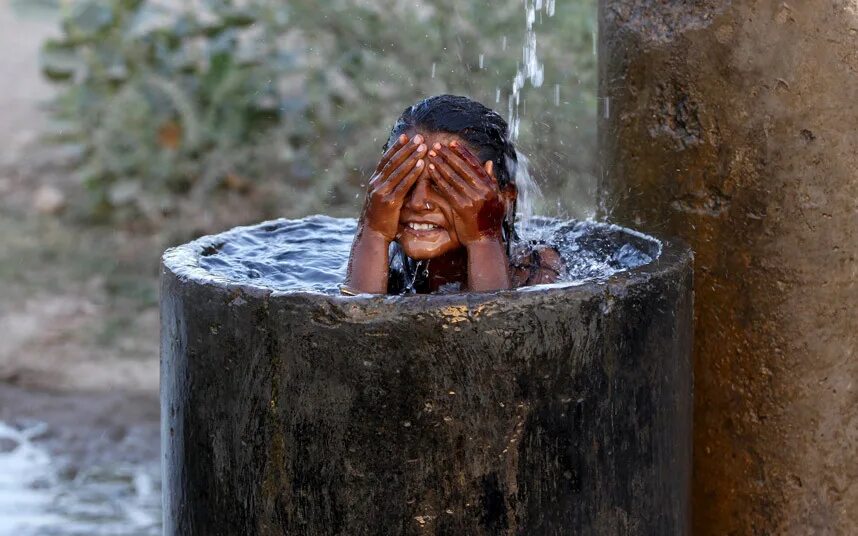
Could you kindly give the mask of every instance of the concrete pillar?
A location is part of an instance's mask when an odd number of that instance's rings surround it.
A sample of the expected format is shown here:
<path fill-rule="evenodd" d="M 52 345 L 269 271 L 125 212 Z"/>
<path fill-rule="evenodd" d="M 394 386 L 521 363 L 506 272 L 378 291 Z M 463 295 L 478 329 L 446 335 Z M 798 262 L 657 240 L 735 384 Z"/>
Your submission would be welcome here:
<path fill-rule="evenodd" d="M 300 535 L 304 536 L 357 535 L 561 535 L 576 534 L 671 535 L 688 533 L 691 435 L 691 255 L 687 248 L 666 242 L 659 260 L 601 282 L 572 287 L 496 293 L 350 298 L 303 292 L 276 291 L 207 274 L 199 260 L 225 244 L 271 241 L 271 247 L 281 246 L 276 223 L 205 238 L 165 253 L 162 277 L 162 422 L 164 534 L 170 536 Z M 271 234 L 260 239 L 260 228 Z"/>
<path fill-rule="evenodd" d="M 602 211 L 608 218 L 650 231 L 685 238 L 696 252 L 695 415 L 693 509 L 695 534 L 858 534 L 858 248 L 858 0 L 755 0 L 668 2 L 661 0 L 601 0 L 601 93 Z"/>

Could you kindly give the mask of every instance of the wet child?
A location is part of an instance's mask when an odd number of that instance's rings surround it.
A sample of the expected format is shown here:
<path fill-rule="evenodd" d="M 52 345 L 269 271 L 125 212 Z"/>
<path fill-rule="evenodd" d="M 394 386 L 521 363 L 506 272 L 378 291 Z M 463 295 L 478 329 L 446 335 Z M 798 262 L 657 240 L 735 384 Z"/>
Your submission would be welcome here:
<path fill-rule="evenodd" d="M 383 294 L 477 291 L 491 291 L 556 281 L 563 262 L 555 250 L 545 247 L 518 248 L 515 224 L 517 190 L 515 182 L 517 163 L 515 147 L 508 139 L 508 125 L 499 114 L 466 97 L 442 95 L 429 98 L 405 110 L 393 127 L 382 157 L 369 182 L 366 198 L 353 244 L 345 284 L 340 288 L 344 294 L 368 293 Z"/>

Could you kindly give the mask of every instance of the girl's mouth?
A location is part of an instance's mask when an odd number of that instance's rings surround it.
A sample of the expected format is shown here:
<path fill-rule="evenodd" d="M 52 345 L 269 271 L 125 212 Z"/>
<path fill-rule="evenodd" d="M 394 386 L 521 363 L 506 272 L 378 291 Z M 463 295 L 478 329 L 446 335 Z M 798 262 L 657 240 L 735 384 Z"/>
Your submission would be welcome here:
<path fill-rule="evenodd" d="M 426 222 L 402 222 L 401 233 L 414 239 L 434 242 L 440 240 L 446 232 L 446 228 L 437 224 Z"/>
<path fill-rule="evenodd" d="M 430 231 L 440 229 L 440 227 L 436 225 L 429 223 L 422 223 L 410 222 L 406 224 L 406 227 L 412 230 L 421 231 Z"/>

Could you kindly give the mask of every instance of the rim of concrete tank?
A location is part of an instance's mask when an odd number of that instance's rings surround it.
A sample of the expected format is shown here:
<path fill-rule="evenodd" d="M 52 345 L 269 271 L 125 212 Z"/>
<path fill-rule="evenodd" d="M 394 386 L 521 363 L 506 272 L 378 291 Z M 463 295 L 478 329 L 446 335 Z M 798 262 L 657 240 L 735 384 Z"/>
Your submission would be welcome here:
<path fill-rule="evenodd" d="M 691 264 L 693 260 L 693 251 L 681 240 L 640 233 L 644 236 L 658 240 L 661 245 L 661 252 L 658 258 L 647 264 L 617 273 L 607 278 L 577 282 L 546 284 L 492 292 L 471 292 L 419 295 L 368 295 L 349 296 L 302 290 L 276 290 L 269 287 L 237 282 L 213 275 L 199 266 L 199 260 L 204 250 L 250 228 L 266 225 L 272 222 L 264 222 L 254 225 L 237 227 L 218 234 L 204 236 L 190 242 L 166 250 L 161 259 L 161 278 L 171 275 L 183 284 L 193 284 L 222 292 L 231 295 L 240 295 L 261 299 L 288 300 L 323 303 L 359 314 L 372 309 L 374 318 L 384 310 L 426 309 L 441 306 L 470 305 L 489 302 L 504 302 L 513 305 L 523 300 L 531 300 L 537 296 L 552 297 L 560 295 L 581 299 L 602 295 L 621 295 L 631 288 L 643 285 L 652 280 L 665 278 Z M 638 231 L 617 226 L 630 234 Z M 605 225 L 614 225 L 606 222 L 599 222 Z"/>

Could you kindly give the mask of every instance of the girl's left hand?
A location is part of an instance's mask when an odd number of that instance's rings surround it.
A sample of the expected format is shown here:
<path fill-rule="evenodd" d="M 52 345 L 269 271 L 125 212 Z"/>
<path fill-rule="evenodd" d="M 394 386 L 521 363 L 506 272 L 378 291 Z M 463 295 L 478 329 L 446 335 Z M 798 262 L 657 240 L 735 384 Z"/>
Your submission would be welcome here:
<path fill-rule="evenodd" d="M 428 172 L 435 185 L 448 198 L 454 213 L 454 226 L 460 242 L 466 247 L 475 243 L 487 240 L 500 240 L 502 235 L 502 226 L 505 210 L 497 182 L 493 175 L 493 162 L 489 161 L 483 166 L 476 157 L 460 143 L 453 141 L 447 146 L 437 143 L 429 153 L 429 161 Z"/>

